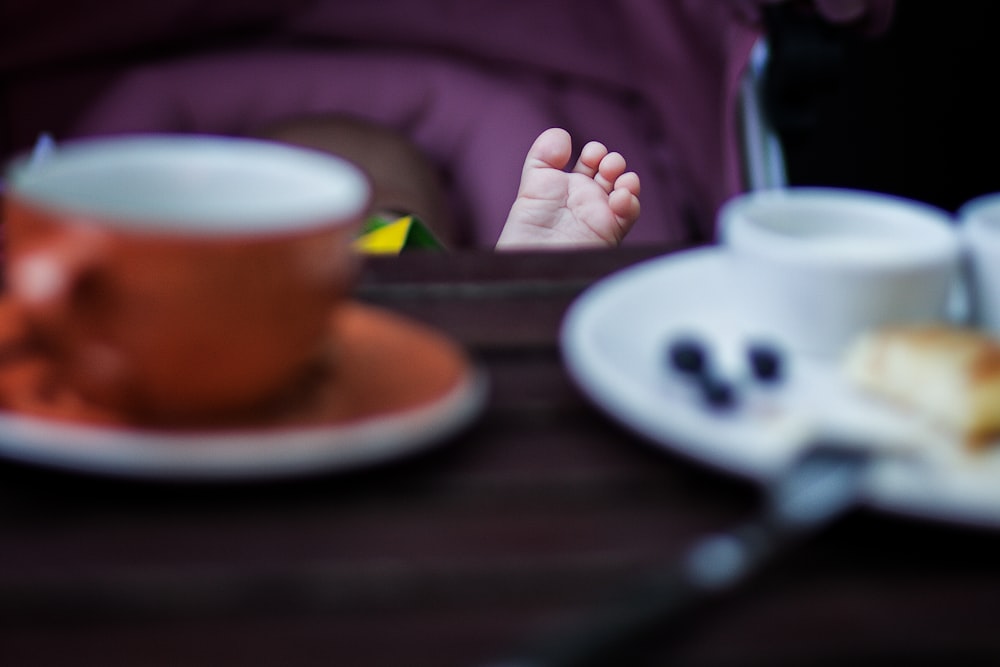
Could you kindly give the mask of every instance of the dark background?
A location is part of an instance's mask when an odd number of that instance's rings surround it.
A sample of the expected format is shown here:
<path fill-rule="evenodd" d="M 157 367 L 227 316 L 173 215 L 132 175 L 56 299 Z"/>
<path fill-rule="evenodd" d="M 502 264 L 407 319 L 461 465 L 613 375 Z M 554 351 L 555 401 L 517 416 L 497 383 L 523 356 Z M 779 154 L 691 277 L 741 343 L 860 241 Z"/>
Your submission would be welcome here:
<path fill-rule="evenodd" d="M 790 183 L 797 185 L 834 185 L 886 192 L 924 201 L 952 211 L 975 196 L 1000 190 L 1000 120 L 995 88 L 1000 87 L 1000 21 L 1000 3 L 990 0 L 898 0 L 893 24 L 888 32 L 875 39 L 844 28 L 832 28 L 803 13 L 786 9 L 770 16 L 771 64 L 766 76 L 765 102 L 784 146 Z"/>

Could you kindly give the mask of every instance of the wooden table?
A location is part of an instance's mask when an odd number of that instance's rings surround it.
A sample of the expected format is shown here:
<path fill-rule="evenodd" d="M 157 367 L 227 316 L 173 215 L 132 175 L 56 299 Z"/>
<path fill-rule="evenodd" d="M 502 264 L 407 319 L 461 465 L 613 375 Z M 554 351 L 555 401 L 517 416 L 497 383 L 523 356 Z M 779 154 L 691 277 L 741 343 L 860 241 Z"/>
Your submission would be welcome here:
<path fill-rule="evenodd" d="M 567 378 L 556 341 L 565 307 L 596 278 L 669 248 L 554 254 L 417 254 L 368 262 L 357 297 L 429 323 L 463 343 L 491 377 L 492 391 L 486 411 L 471 427 L 426 454 L 365 471 L 293 481 L 235 485 L 149 484 L 68 474 L 11 463 L 0 464 L 0 665 L 187 666 L 459 667 L 483 664 L 526 637 L 571 621 L 623 581 L 678 556 L 692 539 L 748 517 L 759 503 L 756 487 L 672 456 L 626 432 L 587 402 Z M 1000 537 L 992 533 L 858 511 L 805 544 L 721 603 L 663 632 L 641 654 L 618 663 L 710 666 L 999 664 L 1000 655 Z"/>

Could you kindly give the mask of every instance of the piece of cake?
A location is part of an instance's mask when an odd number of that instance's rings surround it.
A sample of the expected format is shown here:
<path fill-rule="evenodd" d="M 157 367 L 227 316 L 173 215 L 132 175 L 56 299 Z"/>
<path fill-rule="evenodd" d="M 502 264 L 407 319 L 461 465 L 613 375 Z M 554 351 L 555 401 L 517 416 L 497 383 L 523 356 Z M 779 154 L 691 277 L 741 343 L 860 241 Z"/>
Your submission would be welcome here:
<path fill-rule="evenodd" d="M 931 420 L 957 432 L 971 445 L 978 445 L 1000 434 L 1000 341 L 976 330 L 945 325 L 891 327 L 870 332 L 854 343 L 846 355 L 845 363 L 847 378 L 858 386 L 874 394 L 918 411 Z"/>

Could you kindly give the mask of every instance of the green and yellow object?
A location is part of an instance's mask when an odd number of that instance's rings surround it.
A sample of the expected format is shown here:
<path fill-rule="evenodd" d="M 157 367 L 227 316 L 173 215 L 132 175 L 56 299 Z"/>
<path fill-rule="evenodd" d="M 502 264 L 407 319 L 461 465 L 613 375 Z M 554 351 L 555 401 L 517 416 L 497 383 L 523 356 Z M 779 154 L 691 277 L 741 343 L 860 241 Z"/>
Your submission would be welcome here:
<path fill-rule="evenodd" d="M 420 220 L 411 215 L 394 218 L 374 216 L 366 220 L 358 237 L 354 242 L 354 247 L 364 254 L 381 255 L 395 255 L 407 250 L 418 249 L 430 249 L 443 250 L 444 246 Z"/>

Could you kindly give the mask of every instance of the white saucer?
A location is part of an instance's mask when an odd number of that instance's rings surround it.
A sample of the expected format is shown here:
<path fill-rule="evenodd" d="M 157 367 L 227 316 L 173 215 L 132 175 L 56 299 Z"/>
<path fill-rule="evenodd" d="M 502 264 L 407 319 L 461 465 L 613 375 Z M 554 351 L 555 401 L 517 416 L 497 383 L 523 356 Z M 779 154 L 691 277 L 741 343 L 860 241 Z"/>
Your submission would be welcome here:
<path fill-rule="evenodd" d="M 748 380 L 744 357 L 747 341 L 766 336 L 766 324 L 756 320 L 752 299 L 734 279 L 727 253 L 718 247 L 706 247 L 649 260 L 608 277 L 583 293 L 566 314 L 561 334 L 563 356 L 571 376 L 595 403 L 623 424 L 660 447 L 735 475 L 765 482 L 779 473 L 810 437 L 818 433 L 850 434 L 893 453 L 881 458 L 871 474 L 867 497 L 869 506 L 895 513 L 1000 528 L 1000 445 L 987 447 L 983 453 L 968 453 L 957 440 L 907 413 L 855 392 L 842 378 L 835 362 L 797 356 L 786 359 L 787 377 L 772 388 Z M 692 333 L 710 345 L 727 378 L 738 379 L 740 404 L 728 411 L 709 407 L 697 390 L 667 363 L 667 348 L 671 341 Z"/>

